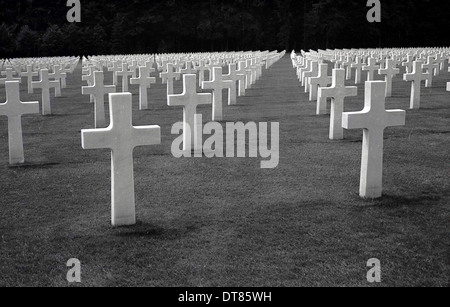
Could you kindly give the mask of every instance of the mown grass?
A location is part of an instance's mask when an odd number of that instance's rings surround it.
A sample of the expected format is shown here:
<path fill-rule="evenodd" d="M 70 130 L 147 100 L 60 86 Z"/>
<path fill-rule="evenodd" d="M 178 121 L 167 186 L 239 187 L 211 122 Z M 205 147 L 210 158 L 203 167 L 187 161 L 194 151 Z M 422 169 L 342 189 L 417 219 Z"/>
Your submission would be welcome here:
<path fill-rule="evenodd" d="M 449 203 L 450 93 L 445 92 L 446 73 L 435 79 L 433 88 L 423 90 L 421 111 L 408 111 L 406 127 L 386 129 L 385 142 L 384 198 L 367 202 L 358 197 L 362 130 L 348 131 L 344 141 L 328 141 L 328 116 L 314 116 L 315 104 L 308 101 L 295 78 L 289 58 L 285 57 L 271 68 L 246 96 L 238 99 L 238 106 L 225 108 L 225 121 L 259 121 L 280 122 L 280 166 L 272 170 L 259 169 L 260 159 L 174 159 L 169 151 L 176 136 L 170 134 L 171 124 L 182 120 L 182 110 L 165 106 L 165 87 L 159 83 L 148 92 L 154 104 L 149 111 L 138 111 L 137 96 L 134 96 L 134 125 L 156 124 L 162 126 L 162 145 L 137 148 L 134 153 L 138 225 L 132 227 L 115 229 L 110 227 L 110 156 L 108 150 L 86 151 L 80 147 L 80 129 L 93 128 L 93 106 L 81 95 L 80 68 L 70 77 L 62 98 L 53 99 L 54 116 L 25 116 L 23 120 L 26 163 L 24 167 L 8 167 L 7 118 L 0 118 L 0 286 L 66 286 L 67 259 L 78 258 L 82 263 L 82 286 L 366 286 L 367 259 L 378 258 L 382 264 L 382 286 L 447 286 L 449 282 Z M 408 109 L 410 84 L 397 77 L 394 83 L 394 97 L 388 99 L 387 108 Z M 362 110 L 363 105 L 363 86 L 359 85 L 359 96 L 346 101 L 346 111 Z M 38 100 L 41 94 L 28 95 L 22 90 L 22 101 Z M 206 122 L 211 119 L 211 109 L 201 107 Z M 4 101 L 4 89 L 0 87 L 0 101 Z M 181 83 L 177 81 L 176 90 L 181 93 Z M 131 86 L 133 93 L 137 95 L 137 87 Z M 111 83 L 111 76 L 107 74 L 107 83 Z"/>

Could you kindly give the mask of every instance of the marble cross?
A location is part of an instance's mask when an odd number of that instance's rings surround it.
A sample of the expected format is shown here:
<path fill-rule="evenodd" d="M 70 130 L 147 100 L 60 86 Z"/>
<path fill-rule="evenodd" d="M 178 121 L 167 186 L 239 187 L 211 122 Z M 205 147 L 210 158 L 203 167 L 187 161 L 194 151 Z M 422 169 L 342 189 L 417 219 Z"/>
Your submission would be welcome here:
<path fill-rule="evenodd" d="M 132 71 L 129 71 L 127 63 L 123 63 L 122 66 L 122 70 L 117 72 L 116 71 L 117 76 L 122 78 L 122 92 L 128 92 L 129 90 L 129 79 L 132 77 L 133 73 Z"/>
<path fill-rule="evenodd" d="M 346 97 L 353 96 L 357 96 L 357 87 L 354 86 L 348 87 L 345 86 L 345 69 L 333 69 L 332 82 L 332 86 L 325 88 L 320 88 L 319 90 L 318 99 L 323 99 L 332 98 L 331 108 L 330 125 L 330 129 L 329 138 L 332 140 L 340 140 L 344 138 L 344 134 L 342 126 L 342 114 L 344 110 L 344 101 Z"/>
<path fill-rule="evenodd" d="M 107 128 L 82 130 L 82 145 L 83 149 L 111 149 L 111 176 L 112 184 L 111 191 L 112 195 L 111 216 L 111 222 L 113 226 L 127 226 L 136 224 L 133 160 L 133 151 L 135 147 L 147 145 L 157 145 L 161 144 L 161 130 L 159 126 L 144 126 L 134 127 L 132 124 L 132 93 L 115 93 L 109 95 L 111 125 Z"/>
<path fill-rule="evenodd" d="M 42 69 L 40 72 L 40 81 L 34 82 L 33 80 L 32 85 L 33 89 L 41 89 L 42 93 L 42 115 L 51 115 L 52 113 L 51 109 L 50 94 L 50 88 L 55 88 L 60 85 L 59 81 L 50 81 L 49 78 L 49 74 L 47 69 Z"/>
<path fill-rule="evenodd" d="M 238 92 L 239 96 L 245 96 L 246 90 L 246 86 L 247 80 L 246 82 L 247 77 L 246 70 L 246 61 L 239 61 L 238 64 L 238 69 L 236 72 L 237 76 L 239 77 L 238 88 Z"/>
<path fill-rule="evenodd" d="M 201 87 L 203 81 L 205 81 L 205 71 L 207 71 L 208 70 L 205 64 L 205 61 L 200 59 L 198 67 L 197 65 L 196 68 L 196 69 L 199 73 L 199 87 Z"/>
<path fill-rule="evenodd" d="M 132 78 L 137 78 L 137 72 L 140 66 L 139 66 L 137 61 L 133 60 L 135 61 L 132 61 L 132 65 L 129 66 L 129 68 L 132 74 Z"/>
<path fill-rule="evenodd" d="M 379 74 L 381 75 L 385 75 L 385 80 L 387 85 L 386 88 L 386 97 L 391 97 L 392 95 L 392 84 L 393 79 L 396 75 L 400 73 L 400 69 L 397 68 L 393 59 L 387 59 L 386 63 L 386 67 L 383 69 L 379 69 Z"/>
<path fill-rule="evenodd" d="M 118 86 L 118 77 L 117 73 L 121 71 L 121 61 L 115 61 L 113 64 L 113 66 L 108 68 L 108 71 L 113 72 L 113 85 Z"/>
<path fill-rule="evenodd" d="M 66 74 L 61 72 L 61 71 L 58 65 L 54 67 L 53 71 L 54 71 L 53 73 L 49 73 L 49 78 L 52 79 L 53 79 L 58 82 L 57 86 L 55 88 L 55 97 L 61 97 L 61 90 L 62 86 L 61 79 L 64 78 L 65 78 Z"/>
<path fill-rule="evenodd" d="M 305 93 L 308 93 L 310 90 L 310 86 L 309 88 L 310 83 L 309 82 L 310 78 L 315 77 L 317 77 L 319 73 L 319 65 L 318 61 L 312 61 L 310 70 L 308 71 L 304 71 L 302 74 L 302 86 L 306 87 L 305 88 Z"/>
<path fill-rule="evenodd" d="M 116 85 L 104 86 L 104 73 L 101 71 L 95 71 L 94 74 L 94 81 L 92 86 L 86 86 L 82 87 L 82 95 L 91 95 L 94 97 L 95 109 L 95 128 L 106 127 L 105 108 L 104 103 L 105 103 L 104 99 L 104 95 L 116 92 Z"/>
<path fill-rule="evenodd" d="M 434 59 L 432 56 L 428 56 L 427 58 L 427 62 L 426 63 L 422 65 L 422 68 L 429 74 L 424 77 L 426 78 L 425 87 L 432 87 L 433 76 L 434 74 L 434 70 L 438 70 L 439 66 L 439 64 L 434 62 L 436 61 Z"/>
<path fill-rule="evenodd" d="M 53 68 L 53 73 L 48 75 L 50 76 L 49 77 L 61 82 L 61 88 L 67 88 L 66 80 L 67 76 L 67 75 L 63 70 L 60 65 L 54 65 Z"/>
<path fill-rule="evenodd" d="M 37 77 L 39 75 L 38 73 L 33 71 L 33 65 L 27 65 L 27 70 L 26 72 L 22 72 L 21 75 L 22 77 L 26 77 L 27 79 L 28 94 L 33 94 L 33 86 L 32 88 L 33 77 Z"/>
<path fill-rule="evenodd" d="M 360 84 L 362 81 L 362 70 L 365 65 L 361 58 L 362 57 L 357 57 L 355 63 L 351 64 L 351 67 L 356 69 L 355 72 L 355 84 Z"/>
<path fill-rule="evenodd" d="M 232 81 L 224 81 L 222 73 L 222 67 L 214 67 L 213 69 L 211 81 L 204 81 L 202 85 L 202 89 L 207 90 L 213 90 L 212 115 L 212 121 L 219 121 L 223 120 L 223 90 L 232 88 Z"/>
<path fill-rule="evenodd" d="M 343 68 L 346 68 L 346 80 L 351 80 L 353 75 L 352 72 L 352 64 L 353 64 L 351 56 L 347 56 L 346 59 L 342 63 Z"/>
<path fill-rule="evenodd" d="M 240 79 L 236 72 L 236 64 L 229 64 L 229 70 L 228 68 L 229 73 L 227 75 L 223 75 L 223 80 L 226 81 L 232 81 L 231 86 L 228 90 L 228 105 L 236 105 L 237 103 L 237 81 Z"/>
<path fill-rule="evenodd" d="M 332 77 L 328 77 L 328 64 L 320 64 L 319 67 L 319 73 L 318 77 L 312 78 L 310 78 L 310 101 L 318 100 L 317 101 L 317 115 L 326 114 L 327 107 L 326 102 L 326 98 L 325 101 L 321 100 L 320 102 L 318 99 L 318 92 L 319 88 L 325 87 L 329 86 L 332 82 Z"/>
<path fill-rule="evenodd" d="M 402 66 L 406 68 L 406 73 L 411 73 L 413 69 L 414 63 L 414 56 L 410 55 L 407 55 L 407 59 L 406 62 L 402 63 Z"/>
<path fill-rule="evenodd" d="M 368 60 L 368 65 L 364 65 L 362 69 L 363 71 L 367 71 L 367 81 L 373 81 L 374 79 L 374 73 L 380 69 L 380 65 L 376 65 L 376 59 L 371 57 Z"/>
<path fill-rule="evenodd" d="M 22 115 L 39 113 L 39 102 L 21 102 L 20 99 L 19 81 L 8 81 L 5 83 L 6 91 L 6 103 L 0 104 L 0 115 L 7 116 L 8 118 L 9 155 L 9 162 L 11 165 L 24 163 L 23 137 L 22 132 L 22 123 L 21 121 Z"/>
<path fill-rule="evenodd" d="M 168 63 L 167 66 L 167 70 L 166 72 L 162 72 L 161 75 L 162 80 L 166 82 L 164 83 L 167 83 L 167 95 L 173 95 L 174 93 L 174 79 L 175 79 L 181 74 L 178 72 L 174 72 L 174 64 L 170 63 Z"/>
<path fill-rule="evenodd" d="M 405 125 L 406 113 L 404 110 L 385 110 L 385 104 L 386 82 L 382 81 L 374 81 L 365 83 L 365 108 L 360 112 L 351 112 L 343 114 L 343 127 L 346 129 L 364 129 L 362 153 L 361 175 L 360 182 L 360 197 L 373 199 L 382 197 L 383 154 L 384 136 L 384 130 L 388 127 Z"/>
<path fill-rule="evenodd" d="M 246 67 L 245 71 L 246 77 L 246 84 L 245 88 L 248 89 L 250 89 L 252 86 L 254 82 L 253 81 L 253 76 L 251 66 L 251 59 L 247 60 L 246 61 Z"/>
<path fill-rule="evenodd" d="M 422 66 L 422 62 L 420 61 L 415 61 L 413 65 L 413 69 L 411 73 L 408 73 L 404 74 L 404 81 L 408 81 L 412 82 L 411 86 L 411 90 L 410 109 L 420 109 L 421 84 L 423 80 L 427 79 L 429 74 L 423 72 Z"/>
<path fill-rule="evenodd" d="M 17 78 L 13 76 L 17 73 L 11 68 L 7 68 L 6 71 L 0 74 L 6 77 L 4 79 L 0 79 L 0 84 L 4 84 L 3 85 L 8 81 L 19 81 L 17 82 L 21 83 L 21 77 Z"/>
<path fill-rule="evenodd" d="M 196 69 L 192 67 L 192 61 L 186 61 L 185 66 L 185 68 L 180 70 L 180 73 L 183 74 L 194 74 L 196 73 Z"/>
<path fill-rule="evenodd" d="M 168 106 L 183 106 L 183 151 L 190 152 L 194 147 L 194 132 L 196 125 L 195 118 L 198 105 L 211 105 L 212 101 L 211 93 L 197 93 L 196 80 L 196 75 L 191 75 L 187 74 L 183 76 L 183 93 L 179 95 L 168 95 Z"/>
<path fill-rule="evenodd" d="M 146 66 L 139 68 L 139 78 L 132 78 L 130 82 L 131 82 L 132 85 L 139 85 L 139 104 L 140 110 L 146 110 L 149 108 L 148 97 L 147 89 L 150 88 L 151 84 L 155 84 L 157 79 L 153 77 L 149 77 L 150 73 L 149 68 Z"/>

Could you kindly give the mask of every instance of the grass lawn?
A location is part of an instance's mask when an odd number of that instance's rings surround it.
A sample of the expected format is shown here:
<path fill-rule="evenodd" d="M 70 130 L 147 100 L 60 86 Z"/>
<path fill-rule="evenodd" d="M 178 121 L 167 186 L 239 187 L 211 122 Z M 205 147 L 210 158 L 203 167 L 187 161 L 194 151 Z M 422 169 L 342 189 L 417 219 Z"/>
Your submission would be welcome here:
<path fill-rule="evenodd" d="M 364 201 L 358 197 L 362 130 L 346 131 L 346 140 L 331 142 L 328 138 L 329 116 L 315 116 L 315 103 L 310 102 L 297 81 L 289 57 L 285 56 L 263 75 L 262 79 L 244 97 L 238 98 L 238 106 L 224 108 L 225 121 L 280 122 L 280 165 L 274 170 L 260 170 L 260 159 L 175 159 L 171 154 L 171 145 L 176 136 L 170 134 L 172 124 L 182 120 L 182 109 L 166 107 L 165 87 L 160 81 L 148 92 L 153 104 L 149 111 L 138 111 L 138 96 L 134 96 L 133 125 L 160 125 L 162 129 L 162 145 L 137 148 L 134 153 L 137 215 L 138 223 L 135 227 L 113 229 L 110 225 L 110 155 L 108 150 L 82 150 L 80 129 L 93 128 L 93 108 L 88 96 L 81 96 L 81 65 L 68 79 L 68 87 L 61 98 L 52 98 L 53 116 L 24 116 L 23 120 L 26 166 L 11 168 L 8 164 L 7 118 L 0 117 L 0 286 L 66 286 L 67 260 L 76 257 L 82 262 L 82 286 L 368 286 L 366 262 L 371 258 L 379 258 L 382 265 L 382 286 L 449 286 L 450 117 L 450 94 L 444 90 L 450 74 L 446 72 L 434 80 L 433 88 L 423 89 L 420 111 L 407 111 L 407 124 L 403 127 L 386 129 L 385 139 L 384 197 L 376 201 Z M 394 79 L 393 96 L 386 101 L 389 109 L 408 109 L 410 86 L 399 76 Z M 360 84 L 358 97 L 346 99 L 346 112 L 363 109 L 364 89 Z M 40 100 L 40 90 L 28 96 L 24 79 L 21 96 L 22 101 Z M 199 107 L 205 121 L 211 120 L 211 107 Z M 0 103 L 5 101 L 4 87 L 0 87 Z M 112 84 L 112 73 L 106 73 L 106 84 Z M 176 82 L 175 91 L 181 93 L 182 83 Z M 138 94 L 138 87 L 131 86 L 132 93 Z"/>

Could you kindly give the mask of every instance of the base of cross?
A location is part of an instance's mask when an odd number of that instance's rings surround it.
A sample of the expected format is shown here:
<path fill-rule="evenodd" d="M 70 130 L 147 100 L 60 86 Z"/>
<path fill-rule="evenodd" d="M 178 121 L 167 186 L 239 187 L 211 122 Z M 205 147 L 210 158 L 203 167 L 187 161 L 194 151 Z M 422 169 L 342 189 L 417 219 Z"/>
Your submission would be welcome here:
<path fill-rule="evenodd" d="M 111 220 L 111 223 L 113 227 L 121 227 L 132 226 L 136 224 L 136 217 L 134 216 L 131 216 L 127 217 L 116 217 Z"/>
<path fill-rule="evenodd" d="M 213 154 L 216 152 L 206 150 L 204 149 L 193 149 L 191 150 L 185 150 L 181 151 L 183 157 L 191 158 L 189 157 L 197 157 L 202 158 L 204 155 Z"/>
<path fill-rule="evenodd" d="M 367 200 L 372 200 L 380 198 L 383 196 L 382 187 L 375 187 L 371 188 L 364 186 L 363 182 L 361 185 L 360 192 L 360 197 Z"/>

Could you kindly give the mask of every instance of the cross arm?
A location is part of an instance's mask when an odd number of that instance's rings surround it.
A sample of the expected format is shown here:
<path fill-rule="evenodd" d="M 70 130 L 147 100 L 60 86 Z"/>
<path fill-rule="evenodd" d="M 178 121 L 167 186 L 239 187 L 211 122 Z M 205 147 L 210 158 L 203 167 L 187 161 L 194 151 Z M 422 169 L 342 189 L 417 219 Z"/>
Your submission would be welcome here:
<path fill-rule="evenodd" d="M 367 122 L 370 117 L 369 113 L 363 110 L 362 112 L 344 112 L 342 115 L 342 127 L 345 129 L 363 129 L 367 128 Z"/>
<path fill-rule="evenodd" d="M 145 126 L 133 127 L 132 132 L 132 138 L 134 143 L 134 147 L 148 145 L 157 145 L 161 144 L 161 130 L 160 126 L 154 125 L 150 126 Z"/>
<path fill-rule="evenodd" d="M 112 140 L 111 139 L 111 127 L 103 129 L 85 129 L 81 131 L 82 143 L 82 149 L 103 149 L 107 148 L 111 149 Z"/>
<path fill-rule="evenodd" d="M 386 123 L 387 121 L 389 127 L 400 126 L 404 126 L 406 123 L 406 111 L 404 110 L 387 110 L 386 113 Z"/>

